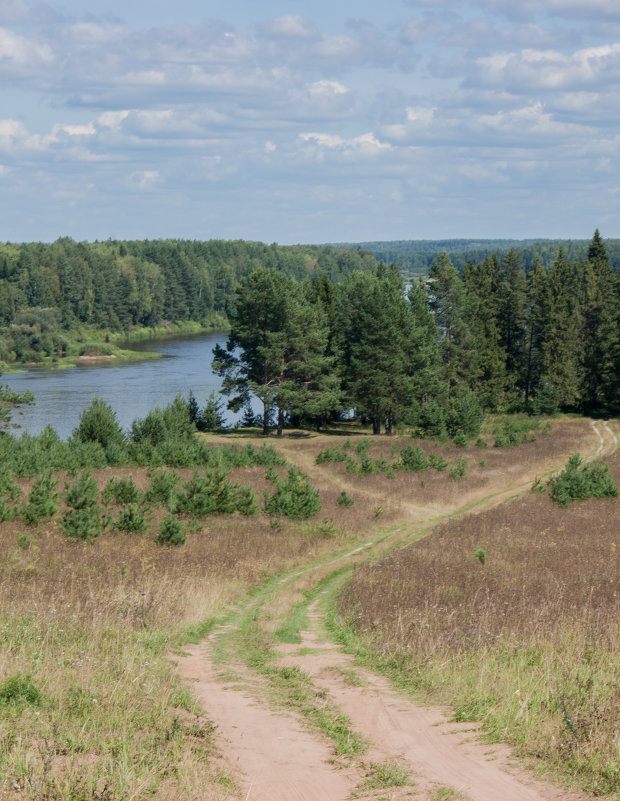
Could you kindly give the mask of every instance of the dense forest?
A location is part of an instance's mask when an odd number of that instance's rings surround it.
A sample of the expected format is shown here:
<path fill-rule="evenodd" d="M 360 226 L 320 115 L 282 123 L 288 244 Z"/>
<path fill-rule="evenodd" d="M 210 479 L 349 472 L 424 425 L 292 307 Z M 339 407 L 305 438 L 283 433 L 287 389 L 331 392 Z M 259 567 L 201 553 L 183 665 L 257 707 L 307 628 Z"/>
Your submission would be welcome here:
<path fill-rule="evenodd" d="M 204 242 L 183 240 L 78 242 L 65 238 L 52 243 L 0 244 L 0 359 L 9 362 L 34 361 L 53 354 L 63 355 L 72 332 L 83 326 L 112 331 L 128 331 L 134 327 L 151 327 L 165 322 L 193 321 L 225 325 L 235 289 L 241 279 L 258 267 L 273 269 L 300 281 L 316 272 L 325 273 L 335 282 L 355 269 L 369 269 L 375 263 L 374 256 L 361 250 L 350 251 L 318 246 L 296 246 L 284 247 L 253 242 L 216 240 Z"/>
<path fill-rule="evenodd" d="M 382 241 L 340 244 L 334 246 L 353 249 L 358 247 L 373 254 L 377 260 L 395 264 L 406 280 L 419 275 L 427 275 L 434 260 L 441 252 L 446 252 L 454 265 L 459 271 L 463 270 L 468 261 L 476 263 L 483 261 L 488 256 L 497 255 L 501 257 L 511 249 L 515 250 L 526 271 L 530 271 L 538 258 L 547 269 L 555 260 L 559 247 L 563 247 L 566 257 L 571 261 L 584 260 L 589 247 L 589 242 L 584 240 L 557 240 L 539 239 L 523 240 L 501 239 L 451 239 L 449 240 L 414 240 Z M 606 240 L 606 247 L 611 264 L 616 269 L 620 268 L 620 240 Z"/>
<path fill-rule="evenodd" d="M 302 283 L 282 273 L 262 268 L 241 280 L 230 316 L 231 330 L 226 349 L 216 347 L 214 369 L 224 378 L 223 391 L 230 396 L 229 408 L 251 410 L 249 400 L 252 395 L 263 401 L 262 423 L 266 431 L 273 422 L 280 433 L 287 422 L 320 425 L 349 407 L 372 424 L 374 433 L 390 432 L 398 422 L 413 426 L 430 435 L 466 439 L 477 436 L 484 411 L 553 413 L 558 410 L 607 414 L 620 412 L 620 274 L 612 269 L 606 248 L 597 230 L 582 260 L 571 261 L 561 246 L 548 270 L 538 258 L 527 275 L 516 249 L 509 250 L 501 260 L 496 254 L 476 264 L 468 262 L 460 274 L 445 251 L 435 258 L 427 279 L 415 282 L 407 293 L 397 268 L 380 263 L 370 271 L 350 273 L 335 285 L 326 274 Z"/>

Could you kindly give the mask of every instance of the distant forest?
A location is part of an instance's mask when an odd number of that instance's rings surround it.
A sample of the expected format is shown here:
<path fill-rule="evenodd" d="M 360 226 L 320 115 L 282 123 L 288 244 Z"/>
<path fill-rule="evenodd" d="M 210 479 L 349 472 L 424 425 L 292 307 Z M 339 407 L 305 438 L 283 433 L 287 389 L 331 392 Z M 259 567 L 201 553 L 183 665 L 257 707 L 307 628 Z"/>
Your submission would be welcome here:
<path fill-rule="evenodd" d="M 0 244 L 0 360 L 7 362 L 26 362 L 52 356 L 62 357 L 75 332 L 87 328 L 113 332 L 128 332 L 134 328 L 189 321 L 226 327 L 235 290 L 242 278 L 259 267 L 269 268 L 300 281 L 317 274 L 325 274 L 336 283 L 354 270 L 370 270 L 375 264 L 374 256 L 362 249 L 346 250 L 325 246 L 282 246 L 242 241 L 195 241 L 179 240 L 78 242 L 63 237 L 53 243 Z"/>
<path fill-rule="evenodd" d="M 468 261 L 475 264 L 483 261 L 486 257 L 496 255 L 500 257 L 511 249 L 516 252 L 527 274 L 534 265 L 537 257 L 547 269 L 551 266 L 557 255 L 559 247 L 563 248 L 564 253 L 570 261 L 584 261 L 590 244 L 589 240 L 561 240 L 539 239 L 520 240 L 506 239 L 450 239 L 446 240 L 407 240 L 352 243 L 339 243 L 334 246 L 350 249 L 360 248 L 373 254 L 377 260 L 395 264 L 405 279 L 410 279 L 417 275 L 426 275 L 437 256 L 444 251 L 448 254 L 454 266 L 461 272 Z M 611 265 L 617 270 L 620 266 L 620 239 L 605 240 L 606 248 Z"/>
<path fill-rule="evenodd" d="M 245 407 L 250 393 L 265 401 L 264 425 L 275 412 L 280 430 L 288 419 L 320 425 L 343 409 L 354 408 L 378 430 L 389 430 L 400 421 L 418 425 L 428 432 L 469 433 L 476 429 L 464 420 L 476 420 L 482 411 L 574 411 L 613 413 L 620 411 L 620 271 L 614 267 L 615 242 L 605 244 L 597 231 L 590 243 L 531 243 L 500 252 L 506 241 L 413 243 L 425 266 L 425 279 L 415 280 L 393 257 L 412 243 L 392 243 L 379 262 L 369 247 L 283 246 L 241 241 L 189 241 L 183 240 L 76 242 L 68 238 L 51 243 L 0 244 L 0 361 L 25 362 L 61 357 L 89 332 L 121 332 L 185 322 L 230 328 L 230 348 L 218 354 L 216 367 L 236 409 Z"/>
<path fill-rule="evenodd" d="M 557 410 L 616 415 L 620 410 L 620 272 L 613 272 L 604 243 L 597 230 L 582 260 L 571 261 L 560 246 L 549 269 L 538 258 L 527 275 L 516 249 L 509 250 L 503 257 L 489 256 L 458 271 L 445 251 L 435 257 L 426 279 L 414 281 L 407 292 L 397 267 L 381 262 L 370 271 L 349 273 L 336 285 L 323 273 L 316 281 L 300 283 L 272 270 L 259 269 L 241 281 L 230 318 L 231 329 L 226 348 L 216 347 L 214 368 L 223 378 L 223 392 L 230 396 L 229 408 L 251 410 L 250 397 L 263 401 L 262 423 L 266 432 L 273 419 L 280 434 L 287 421 L 320 427 L 343 409 L 355 409 L 357 416 L 372 424 L 373 433 L 390 433 L 399 423 L 439 437 L 448 435 L 463 443 L 477 436 L 485 411 L 554 414 Z"/>

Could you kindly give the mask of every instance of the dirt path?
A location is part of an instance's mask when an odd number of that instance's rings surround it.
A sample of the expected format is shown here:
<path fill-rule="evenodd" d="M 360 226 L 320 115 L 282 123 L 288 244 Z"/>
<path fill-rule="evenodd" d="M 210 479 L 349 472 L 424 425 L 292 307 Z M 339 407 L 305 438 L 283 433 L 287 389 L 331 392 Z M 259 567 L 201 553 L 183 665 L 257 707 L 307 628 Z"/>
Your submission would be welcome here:
<path fill-rule="evenodd" d="M 226 626 L 215 631 L 203 644 L 186 648 L 187 656 L 179 660 L 179 670 L 217 727 L 228 773 L 236 777 L 238 792 L 206 796 L 211 801 L 234 798 L 249 801 L 345 801 L 351 798 L 378 801 L 441 801 L 580 801 L 585 798 L 534 779 L 511 761 L 509 749 L 481 744 L 472 728 L 450 722 L 445 709 L 417 705 L 397 693 L 384 678 L 353 666 L 352 658 L 325 638 L 320 603 L 314 602 L 308 609 L 308 630 L 301 633 L 301 644 L 279 646 L 269 665 L 289 669 L 294 684 L 288 695 L 274 692 L 265 670 L 248 668 L 243 651 L 249 627 L 274 633 L 307 591 L 317 596 L 319 581 L 329 578 L 338 568 L 363 562 L 397 544 L 412 540 L 423 528 L 418 515 L 416 520 L 394 528 L 391 536 L 381 533 L 364 544 L 329 560 L 294 572 L 264 588 L 252 602 L 231 612 Z M 366 750 L 347 758 L 336 755 L 333 743 L 308 722 L 314 719 L 305 706 L 295 702 L 301 681 L 327 709 L 340 712 L 349 717 L 351 728 L 367 742 Z M 613 452 L 618 446 L 617 436 L 607 422 L 591 423 L 597 438 L 590 458 Z M 526 490 L 533 476 L 508 489 L 500 485 L 475 502 L 476 510 L 490 507 Z M 404 784 L 392 783 L 401 768 Z M 463 511 L 472 509 L 472 498 L 464 502 Z"/>

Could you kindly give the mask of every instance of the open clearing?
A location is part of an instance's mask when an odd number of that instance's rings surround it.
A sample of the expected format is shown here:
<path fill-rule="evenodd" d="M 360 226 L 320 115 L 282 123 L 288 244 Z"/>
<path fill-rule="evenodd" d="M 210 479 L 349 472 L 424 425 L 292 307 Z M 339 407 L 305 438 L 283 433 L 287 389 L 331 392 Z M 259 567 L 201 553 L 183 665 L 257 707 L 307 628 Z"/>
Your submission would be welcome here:
<path fill-rule="evenodd" d="M 317 467 L 314 459 L 325 443 L 324 437 L 286 438 L 277 448 L 309 475 L 324 497 L 345 492 L 375 509 L 375 522 L 360 533 L 360 545 L 269 582 L 251 599 L 231 609 L 224 622 L 202 643 L 184 648 L 185 655 L 177 660 L 180 672 L 216 727 L 216 737 L 226 771 L 235 778 L 235 790 L 210 787 L 205 798 L 237 798 L 249 801 L 338 801 L 350 798 L 433 801 L 570 801 L 587 797 L 537 780 L 514 763 L 507 748 L 482 744 L 476 737 L 476 725 L 450 723 L 449 710 L 418 705 L 393 689 L 384 678 L 355 665 L 353 659 L 331 640 L 325 624 L 326 604 L 322 603 L 356 564 L 362 564 L 424 535 L 434 524 L 469 511 L 486 510 L 528 490 L 535 478 L 560 468 L 576 449 L 593 457 L 612 453 L 617 447 L 617 428 L 607 423 L 564 420 L 555 424 L 566 434 L 549 441 L 547 448 L 524 445 L 514 449 L 491 449 L 483 451 L 485 465 L 471 466 L 472 447 L 465 455 L 471 461 L 466 481 L 447 483 L 444 475 L 428 475 L 412 489 L 411 475 L 361 477 L 347 474 L 340 464 Z M 388 452 L 393 443 L 386 439 L 380 445 Z"/>

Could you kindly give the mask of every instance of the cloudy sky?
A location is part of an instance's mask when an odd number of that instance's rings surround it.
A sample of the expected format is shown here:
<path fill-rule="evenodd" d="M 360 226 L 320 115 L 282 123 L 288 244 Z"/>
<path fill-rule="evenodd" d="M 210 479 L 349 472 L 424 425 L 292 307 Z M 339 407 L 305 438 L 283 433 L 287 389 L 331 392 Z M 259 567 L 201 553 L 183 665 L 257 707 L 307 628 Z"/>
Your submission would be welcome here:
<path fill-rule="evenodd" d="M 64 235 L 79 239 L 186 237 L 254 239 L 278 243 L 467 237 L 590 237 L 597 226 L 605 237 L 620 237 L 620 1 L 614 0 L 319 0 L 303 3 L 293 0 L 75 0 L 46 3 L 0 0 L 0 241 L 49 241 Z"/>

